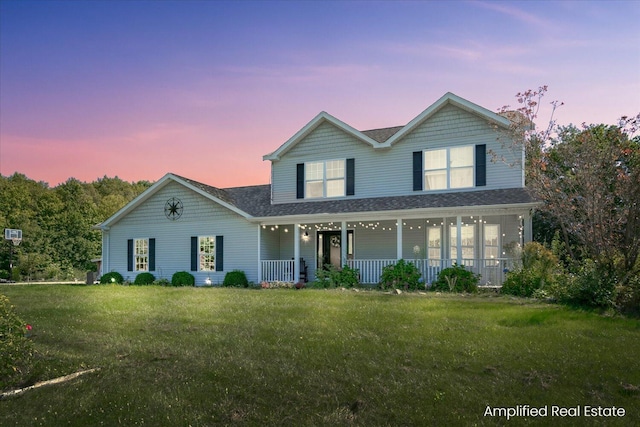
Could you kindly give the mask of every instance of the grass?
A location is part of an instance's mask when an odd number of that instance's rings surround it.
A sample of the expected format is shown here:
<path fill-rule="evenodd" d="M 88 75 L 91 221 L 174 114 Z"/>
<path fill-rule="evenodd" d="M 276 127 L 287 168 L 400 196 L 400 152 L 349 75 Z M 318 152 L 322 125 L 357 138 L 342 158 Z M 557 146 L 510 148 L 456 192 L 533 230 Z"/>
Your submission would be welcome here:
<path fill-rule="evenodd" d="M 0 401 L 0 425 L 151 425 L 155 426 L 260 425 L 320 426 L 325 425 L 504 425 L 505 417 L 483 417 L 485 407 L 540 406 L 613 406 L 626 408 L 625 418 L 511 418 L 510 424 L 609 425 L 637 425 L 640 421 L 640 374 L 637 357 L 640 352 L 640 320 L 608 317 L 524 300 L 493 296 L 445 296 L 412 294 L 390 295 L 375 291 L 267 290 L 102 286 L 34 285 L 0 287 L 25 321 L 33 325 L 33 342 L 39 355 L 30 383 L 98 366 L 101 370 L 63 384 L 43 387 Z"/>

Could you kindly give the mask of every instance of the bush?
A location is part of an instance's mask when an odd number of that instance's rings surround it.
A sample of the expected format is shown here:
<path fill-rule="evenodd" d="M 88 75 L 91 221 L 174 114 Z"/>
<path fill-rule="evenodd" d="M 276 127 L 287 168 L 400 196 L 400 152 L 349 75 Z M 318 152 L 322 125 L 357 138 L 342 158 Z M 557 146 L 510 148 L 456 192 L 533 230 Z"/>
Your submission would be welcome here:
<path fill-rule="evenodd" d="M 576 275 L 568 280 L 566 289 L 560 289 L 561 293 L 554 295 L 561 302 L 573 305 L 597 308 L 608 308 L 613 307 L 616 299 L 615 292 L 616 279 L 614 274 L 608 270 L 605 266 L 600 266 L 591 260 L 587 259 L 578 271 Z"/>
<path fill-rule="evenodd" d="M 155 281 L 154 284 L 160 286 L 171 286 L 171 282 L 167 279 L 166 278 L 162 278 Z"/>
<path fill-rule="evenodd" d="M 524 297 L 531 297 L 538 290 L 542 289 L 546 286 L 552 286 L 557 281 L 557 277 L 561 272 L 559 261 L 552 251 L 537 242 L 528 242 L 524 247 L 521 256 L 522 266 L 508 273 L 507 277 L 501 289 L 501 293 Z"/>
<path fill-rule="evenodd" d="M 188 272 L 184 271 L 180 271 L 173 274 L 171 282 L 172 286 L 195 286 L 195 277 Z"/>
<path fill-rule="evenodd" d="M 312 285 L 314 288 L 335 288 L 340 287 L 351 288 L 357 286 L 359 283 L 359 271 L 346 265 L 339 269 L 332 265 L 327 264 L 324 269 L 320 269 L 316 270 L 316 278 Z"/>
<path fill-rule="evenodd" d="M 234 270 L 227 273 L 226 274 L 223 281 L 222 286 L 227 287 L 246 287 L 250 286 L 248 280 L 244 271 L 238 270 Z"/>
<path fill-rule="evenodd" d="M 149 285 L 153 284 L 155 280 L 155 276 L 151 273 L 147 272 L 143 272 L 138 274 L 135 279 L 134 282 L 135 285 Z"/>
<path fill-rule="evenodd" d="M 636 275 L 629 280 L 625 286 L 618 286 L 616 289 L 616 299 L 615 304 L 618 311 L 624 314 L 640 317 L 640 276 Z"/>
<path fill-rule="evenodd" d="M 101 276 L 100 281 L 101 284 L 112 284 L 110 283 L 119 284 L 123 284 L 124 280 L 123 276 L 120 273 L 116 272 L 110 272 Z"/>
<path fill-rule="evenodd" d="M 454 264 L 453 266 L 442 270 L 438 275 L 438 279 L 432 283 L 431 289 L 435 291 L 454 292 L 459 292 L 476 293 L 478 290 L 478 286 L 480 279 L 480 275 L 476 274 L 460 265 Z"/>
<path fill-rule="evenodd" d="M 424 284 L 420 282 L 421 274 L 415 264 L 401 259 L 395 264 L 389 265 L 383 268 L 379 285 L 383 289 L 398 289 L 411 290 L 424 289 Z"/>
<path fill-rule="evenodd" d="M 33 358 L 33 352 L 31 341 L 25 337 L 27 325 L 19 318 L 9 300 L 6 296 L 0 294 L 0 390 L 4 390 L 9 387 L 20 383 L 26 379 L 32 366 Z"/>

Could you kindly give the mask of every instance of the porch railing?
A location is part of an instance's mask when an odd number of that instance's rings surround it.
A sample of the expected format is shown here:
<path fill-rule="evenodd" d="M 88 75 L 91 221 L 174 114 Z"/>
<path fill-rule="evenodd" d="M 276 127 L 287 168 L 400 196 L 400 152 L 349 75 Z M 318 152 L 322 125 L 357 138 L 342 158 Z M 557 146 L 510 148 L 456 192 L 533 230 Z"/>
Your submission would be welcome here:
<path fill-rule="evenodd" d="M 261 260 L 262 279 L 263 281 L 272 282 L 278 281 L 287 282 L 294 282 L 294 260 Z"/>
<path fill-rule="evenodd" d="M 496 259 L 462 259 L 462 265 L 481 276 L 480 286 L 501 286 L 505 279 L 507 271 L 513 268 L 513 260 L 506 258 Z M 349 267 L 359 270 L 360 282 L 364 284 L 374 284 L 378 283 L 384 267 L 397 263 L 397 259 L 354 259 L 346 261 Z M 294 260 L 263 260 L 261 264 L 262 274 L 262 280 L 269 282 L 277 281 L 292 282 L 294 277 Z M 421 273 L 423 282 L 429 284 L 436 280 L 440 271 L 453 265 L 456 261 L 449 259 L 435 260 L 417 259 L 408 261 L 414 263 Z"/>

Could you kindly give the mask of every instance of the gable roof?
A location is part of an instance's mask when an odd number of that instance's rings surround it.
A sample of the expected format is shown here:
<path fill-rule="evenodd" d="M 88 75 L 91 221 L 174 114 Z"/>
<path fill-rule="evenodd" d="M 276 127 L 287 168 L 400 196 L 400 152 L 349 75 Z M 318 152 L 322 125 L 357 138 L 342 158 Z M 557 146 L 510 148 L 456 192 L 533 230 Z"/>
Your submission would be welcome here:
<path fill-rule="evenodd" d="M 326 122 L 333 124 L 333 125 L 363 142 L 372 146 L 376 146 L 378 142 L 370 137 L 352 127 L 329 114 L 324 111 L 320 113 L 313 119 L 276 150 L 269 154 L 263 156 L 263 160 L 279 160 L 282 156 L 319 126 Z"/>
<path fill-rule="evenodd" d="M 504 128 L 508 128 L 510 124 L 509 119 L 471 102 L 452 93 L 448 92 L 404 126 L 400 126 L 363 131 L 359 131 L 345 123 L 325 112 L 319 114 L 276 150 L 269 154 L 263 156 L 263 160 L 278 160 L 288 151 L 323 123 L 328 122 L 365 143 L 369 144 L 373 149 L 387 148 L 391 146 L 447 105 L 453 105 L 466 111 L 484 118 L 488 121 Z"/>
<path fill-rule="evenodd" d="M 94 226 L 95 229 L 107 229 L 147 200 L 171 182 L 175 182 L 184 186 L 220 205 L 246 218 L 250 218 L 251 215 L 237 207 L 233 198 L 226 190 L 213 187 L 172 173 L 168 173 L 142 193 L 106 220 L 98 225 Z"/>

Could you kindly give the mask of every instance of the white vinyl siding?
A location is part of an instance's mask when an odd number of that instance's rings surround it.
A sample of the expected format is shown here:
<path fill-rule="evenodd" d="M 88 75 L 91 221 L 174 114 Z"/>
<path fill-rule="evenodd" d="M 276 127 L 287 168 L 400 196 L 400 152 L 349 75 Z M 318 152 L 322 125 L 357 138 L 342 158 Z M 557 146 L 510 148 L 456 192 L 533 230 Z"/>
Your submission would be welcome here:
<path fill-rule="evenodd" d="M 296 164 L 318 162 L 333 158 L 355 158 L 356 166 L 357 198 L 409 195 L 413 194 L 413 177 L 411 171 L 412 152 L 419 151 L 442 149 L 486 144 L 488 150 L 492 150 L 498 155 L 510 156 L 509 152 L 496 141 L 496 132 L 485 119 L 477 116 L 451 105 L 443 107 L 436 113 L 388 149 L 378 150 L 348 134 L 330 123 L 322 123 L 292 148 L 279 160 L 272 162 L 272 184 L 273 204 L 304 201 L 296 198 Z M 481 190 L 522 187 L 521 171 L 502 162 L 486 162 L 486 185 Z M 454 188 L 446 191 L 468 191 L 468 188 Z"/>
<path fill-rule="evenodd" d="M 196 285 L 202 285 L 208 277 L 215 284 L 222 283 L 226 271 L 243 270 L 250 281 L 258 281 L 258 269 L 257 226 L 234 212 L 177 183 L 171 182 L 151 196 L 142 204 L 110 227 L 108 247 L 102 249 L 110 253 L 102 257 L 110 263 L 104 266 L 104 271 L 118 271 L 128 280 L 134 282 L 136 271 L 128 272 L 126 254 L 119 246 L 126 247 L 126 240 L 134 236 L 152 236 L 156 239 L 155 256 L 155 269 L 153 273 L 157 279 L 164 278 L 170 280 L 175 271 L 188 271 L 196 277 Z M 213 236 L 224 235 L 224 263 L 225 271 L 190 271 L 191 263 L 191 236 Z M 182 216 L 177 221 L 169 221 L 164 214 L 164 204 L 174 196 L 182 201 L 184 208 Z"/>

